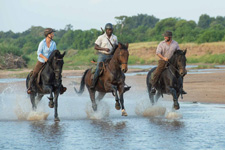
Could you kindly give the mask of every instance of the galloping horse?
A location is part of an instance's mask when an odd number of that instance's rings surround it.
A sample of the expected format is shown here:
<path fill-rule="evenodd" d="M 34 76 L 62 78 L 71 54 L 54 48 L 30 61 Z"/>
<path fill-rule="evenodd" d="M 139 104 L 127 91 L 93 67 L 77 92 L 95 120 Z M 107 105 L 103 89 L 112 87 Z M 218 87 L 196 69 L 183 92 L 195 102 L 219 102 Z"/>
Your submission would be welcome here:
<path fill-rule="evenodd" d="M 115 96 L 116 103 L 115 106 L 116 110 L 120 110 L 122 105 L 122 116 L 127 116 L 127 114 L 125 110 L 124 103 L 123 93 L 125 92 L 124 85 L 125 87 L 125 77 L 124 72 L 125 74 L 128 69 L 127 64 L 129 55 L 128 46 L 128 44 L 124 45 L 120 43 L 119 43 L 117 48 L 111 60 L 106 64 L 104 68 L 103 75 L 99 77 L 98 81 L 95 87 L 95 89 L 91 89 L 90 87 L 92 82 L 92 73 L 91 69 L 87 69 L 84 73 L 84 74 L 81 80 L 80 90 L 78 91 L 74 88 L 77 94 L 82 94 L 84 90 L 84 86 L 85 84 L 89 92 L 92 103 L 92 107 L 95 112 L 97 108 L 96 100 L 102 100 L 106 93 L 112 92 Z M 95 98 L 95 94 L 97 90 L 99 93 L 97 97 L 98 98 Z M 117 91 L 119 91 L 119 98 L 117 92 Z"/>
<path fill-rule="evenodd" d="M 173 105 L 174 109 L 179 109 L 180 107 L 178 101 L 179 96 L 182 94 L 183 84 L 183 77 L 186 73 L 186 50 L 182 51 L 183 50 L 176 50 L 170 60 L 168 62 L 168 67 L 162 72 L 161 76 L 158 81 L 155 88 L 156 88 L 157 92 L 156 95 L 153 93 L 151 93 L 152 83 L 152 72 L 154 75 L 154 69 L 155 71 L 156 67 L 151 69 L 148 73 L 146 81 L 149 97 L 151 101 L 151 102 L 153 106 L 155 102 L 157 102 L 160 96 L 163 96 L 163 94 L 172 94 L 174 103 Z"/>
<path fill-rule="evenodd" d="M 57 106 L 58 108 L 58 97 L 60 92 L 60 88 L 62 83 L 61 76 L 63 65 L 64 63 L 63 58 L 65 54 L 65 52 L 62 54 L 61 55 L 59 50 L 54 50 L 56 51 L 53 51 L 43 69 L 35 82 L 35 86 L 31 89 L 35 89 L 34 90 L 30 95 L 30 97 L 32 105 L 33 110 L 36 110 L 37 106 L 36 107 L 35 99 L 39 102 L 45 94 L 50 94 L 49 100 L 49 107 L 52 108 L 54 107 L 55 108 L 55 112 L 54 117 L 55 117 L 55 121 L 60 121 L 58 117 Z M 26 85 L 28 88 L 28 85 L 32 72 L 29 74 L 28 75 L 26 81 Z M 54 98 L 53 95 L 53 91 L 54 93 Z M 54 99 L 54 103 L 53 101 Z"/>

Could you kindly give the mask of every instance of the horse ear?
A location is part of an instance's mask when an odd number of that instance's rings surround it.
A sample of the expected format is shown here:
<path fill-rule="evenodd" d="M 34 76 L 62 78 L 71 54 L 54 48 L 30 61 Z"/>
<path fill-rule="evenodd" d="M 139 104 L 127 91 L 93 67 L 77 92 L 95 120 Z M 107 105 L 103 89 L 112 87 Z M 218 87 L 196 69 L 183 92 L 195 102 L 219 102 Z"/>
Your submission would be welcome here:
<path fill-rule="evenodd" d="M 184 55 L 186 55 L 187 49 L 187 47 L 184 51 Z"/>
<path fill-rule="evenodd" d="M 66 53 L 66 51 L 64 51 L 62 55 L 62 57 L 64 57 Z"/>
<path fill-rule="evenodd" d="M 121 43 L 118 43 L 118 47 L 121 48 L 122 47 Z"/>
<path fill-rule="evenodd" d="M 129 45 L 127 42 L 126 44 L 127 50 L 129 46 Z"/>

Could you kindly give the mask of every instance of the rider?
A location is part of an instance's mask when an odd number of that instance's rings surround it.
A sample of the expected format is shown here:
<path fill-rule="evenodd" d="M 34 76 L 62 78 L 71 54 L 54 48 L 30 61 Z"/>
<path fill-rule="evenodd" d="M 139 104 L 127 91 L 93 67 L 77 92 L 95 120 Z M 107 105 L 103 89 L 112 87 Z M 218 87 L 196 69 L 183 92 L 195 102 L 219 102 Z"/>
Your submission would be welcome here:
<path fill-rule="evenodd" d="M 46 28 L 44 31 L 45 40 L 44 38 L 40 43 L 37 51 L 38 59 L 38 60 L 33 70 L 33 73 L 29 81 L 27 93 L 30 94 L 32 93 L 32 89 L 34 80 L 37 76 L 43 65 L 47 62 L 49 57 L 54 50 L 56 50 L 56 43 L 51 39 L 53 39 L 55 30 L 51 28 Z M 67 88 L 62 86 L 60 90 L 60 94 L 63 94 L 67 89 Z"/>
<path fill-rule="evenodd" d="M 95 48 L 98 52 L 99 58 L 98 56 L 97 66 L 92 83 L 91 88 L 94 89 L 98 79 L 100 71 L 99 67 L 99 63 L 102 62 L 103 62 L 108 59 L 112 58 L 114 51 L 118 45 L 117 35 L 116 37 L 113 33 L 113 25 L 111 23 L 107 23 L 105 26 L 105 32 L 104 34 L 99 36 L 95 42 Z M 109 41 L 110 39 L 110 43 Z"/>
<path fill-rule="evenodd" d="M 168 61 L 171 58 L 175 51 L 180 49 L 178 43 L 176 41 L 172 40 L 172 32 L 170 31 L 166 31 L 163 35 L 165 40 L 159 43 L 158 48 L 157 46 L 156 55 L 161 59 L 158 61 L 158 65 L 154 73 L 152 82 L 152 86 L 151 93 L 155 93 L 156 91 L 155 87 L 157 82 L 158 81 L 161 74 L 165 68 Z M 183 89 L 182 94 L 187 94 Z"/>

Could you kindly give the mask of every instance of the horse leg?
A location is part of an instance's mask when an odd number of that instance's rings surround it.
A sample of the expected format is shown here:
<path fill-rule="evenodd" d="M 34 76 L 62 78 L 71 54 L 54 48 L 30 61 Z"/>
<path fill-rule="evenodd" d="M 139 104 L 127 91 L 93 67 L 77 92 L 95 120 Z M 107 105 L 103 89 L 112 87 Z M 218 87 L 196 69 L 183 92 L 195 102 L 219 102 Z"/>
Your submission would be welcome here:
<path fill-rule="evenodd" d="M 58 105 L 58 98 L 60 91 L 60 89 L 57 89 L 54 93 L 54 106 L 55 112 L 54 117 L 55 117 L 54 121 L 57 121 L 55 122 L 60 121 L 59 117 L 58 116 L 58 109 L 57 111 Z"/>
<path fill-rule="evenodd" d="M 158 91 L 155 97 L 155 102 L 157 103 L 160 96 L 161 96 L 161 92 Z"/>
<path fill-rule="evenodd" d="M 178 101 L 177 94 L 175 93 L 177 93 L 175 89 L 173 88 L 167 87 L 167 91 L 168 89 L 169 91 L 172 95 L 173 96 L 174 106 L 173 104 L 174 109 L 178 110 L 180 107 Z"/>
<path fill-rule="evenodd" d="M 100 92 L 99 93 L 96 99 L 97 100 L 99 101 L 102 100 L 106 93 Z"/>
<path fill-rule="evenodd" d="M 43 89 L 43 91 L 47 92 L 45 93 L 50 93 L 50 97 L 47 98 L 50 100 L 49 103 L 49 107 L 52 108 L 54 107 L 53 96 L 53 88 L 50 86 L 44 86 Z"/>
<path fill-rule="evenodd" d="M 97 111 L 97 105 L 95 99 L 95 93 L 96 91 L 89 88 L 88 89 L 89 93 L 91 101 L 92 101 L 92 107 L 94 111 Z"/>
<path fill-rule="evenodd" d="M 115 108 L 118 110 L 122 109 L 121 108 L 119 101 L 121 99 L 119 99 L 117 91 L 118 91 L 116 86 L 113 85 L 112 87 L 113 91 L 115 94 L 115 99 L 116 103 L 115 104 Z M 123 90 L 123 92 L 124 92 L 124 91 Z"/>
<path fill-rule="evenodd" d="M 124 85 L 120 85 L 119 88 L 120 102 L 120 103 L 122 107 L 122 116 L 127 116 L 128 115 L 126 111 L 125 112 L 124 101 L 123 95 L 124 93 Z"/>
<path fill-rule="evenodd" d="M 36 93 L 31 93 L 30 96 L 30 98 L 32 106 L 32 110 L 36 111 L 37 107 L 35 101 L 35 97 Z"/>
<path fill-rule="evenodd" d="M 42 94 L 38 94 L 37 98 L 35 99 L 39 102 L 41 100 L 44 95 Z"/>
<path fill-rule="evenodd" d="M 151 79 L 149 78 L 151 77 L 147 78 L 147 86 L 149 98 L 151 102 L 152 105 L 154 105 L 154 96 L 155 94 L 151 92 L 152 86 L 152 84 L 150 82 Z"/>
<path fill-rule="evenodd" d="M 49 101 L 49 106 L 50 108 L 54 108 L 53 96 L 53 92 L 50 92 L 50 97 L 47 98 L 51 101 Z"/>

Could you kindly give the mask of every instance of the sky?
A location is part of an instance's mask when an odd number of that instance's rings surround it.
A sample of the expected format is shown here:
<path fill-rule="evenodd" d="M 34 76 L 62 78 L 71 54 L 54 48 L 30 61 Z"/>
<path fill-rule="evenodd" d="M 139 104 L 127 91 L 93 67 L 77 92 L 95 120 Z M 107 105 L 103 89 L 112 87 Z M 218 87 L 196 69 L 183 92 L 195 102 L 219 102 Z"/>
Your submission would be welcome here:
<path fill-rule="evenodd" d="M 184 19 L 189 20 L 193 20 L 197 22 L 201 14 L 207 14 L 213 17 L 220 16 L 225 16 L 225 0 L 156 0 L 0 0 L 0 31 L 7 31 L 11 30 L 14 32 L 22 32 L 28 29 L 33 26 L 51 27 L 55 29 L 64 29 L 67 24 L 71 24 L 73 27 L 73 29 L 77 29 L 88 30 L 92 28 L 99 29 L 109 22 L 116 24 L 115 17 L 123 15 L 130 16 L 140 14 L 144 14 L 153 15 L 158 18 L 162 19 L 170 17 L 175 17 Z"/>

